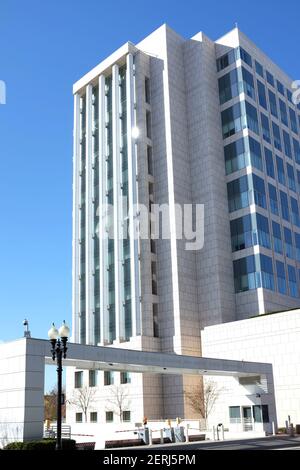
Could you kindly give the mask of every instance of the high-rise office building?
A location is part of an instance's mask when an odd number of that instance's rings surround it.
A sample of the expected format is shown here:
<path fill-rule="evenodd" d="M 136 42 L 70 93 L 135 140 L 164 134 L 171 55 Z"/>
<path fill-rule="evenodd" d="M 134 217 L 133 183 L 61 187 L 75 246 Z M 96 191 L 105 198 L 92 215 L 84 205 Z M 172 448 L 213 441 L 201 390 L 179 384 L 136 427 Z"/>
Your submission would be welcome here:
<path fill-rule="evenodd" d="M 299 306 L 300 256 L 300 137 L 300 110 L 293 101 L 292 80 L 237 28 L 214 42 L 201 32 L 188 41 L 164 25 L 137 44 L 127 43 L 89 72 L 74 85 L 73 274 L 73 340 L 81 343 L 187 354 L 201 354 L 200 331 L 206 326 L 243 319 L 260 314 Z M 118 379 L 109 373 L 99 374 L 98 382 L 126 384 L 137 398 L 132 409 L 127 403 L 124 418 L 138 420 L 142 417 L 183 416 L 187 410 L 183 391 L 192 380 L 179 377 L 157 377 L 122 374 Z M 204 245 L 200 250 L 186 249 L 186 240 L 177 235 L 178 216 L 177 206 L 204 204 Z M 163 218 L 169 222 L 168 237 L 152 238 L 151 220 L 149 238 L 136 236 L 136 221 L 140 216 L 139 204 L 151 211 L 154 203 L 162 207 Z M 114 413 L 100 408 L 96 419 L 111 421 Z M 77 386 L 81 386 L 84 375 L 76 371 Z"/>

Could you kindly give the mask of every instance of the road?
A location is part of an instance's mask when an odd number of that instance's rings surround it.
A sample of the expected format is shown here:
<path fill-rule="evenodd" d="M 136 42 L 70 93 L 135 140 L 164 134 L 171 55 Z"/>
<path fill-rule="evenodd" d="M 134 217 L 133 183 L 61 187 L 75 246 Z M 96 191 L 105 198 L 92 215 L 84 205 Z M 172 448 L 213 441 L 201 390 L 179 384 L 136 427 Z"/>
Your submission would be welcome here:
<path fill-rule="evenodd" d="M 271 436 L 259 438 L 254 438 L 237 440 L 213 441 L 205 441 L 189 443 L 175 444 L 152 446 L 149 448 L 154 451 L 157 450 L 181 451 L 204 450 L 300 450 L 300 436 L 295 437 L 283 436 Z M 148 445 L 146 449 L 149 449 Z"/>

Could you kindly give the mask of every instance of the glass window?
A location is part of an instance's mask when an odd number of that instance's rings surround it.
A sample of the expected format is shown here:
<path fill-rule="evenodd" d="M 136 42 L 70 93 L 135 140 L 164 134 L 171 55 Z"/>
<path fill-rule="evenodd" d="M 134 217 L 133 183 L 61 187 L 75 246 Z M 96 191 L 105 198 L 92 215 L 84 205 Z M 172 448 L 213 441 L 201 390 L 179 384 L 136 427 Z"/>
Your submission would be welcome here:
<path fill-rule="evenodd" d="M 120 375 L 120 383 L 122 384 L 126 384 L 131 383 L 131 376 L 129 372 L 121 372 Z"/>
<path fill-rule="evenodd" d="M 283 219 L 287 221 L 290 221 L 289 212 L 288 201 L 287 194 L 280 190 L 280 194 L 281 210 L 281 214 Z"/>
<path fill-rule="evenodd" d="M 246 167 L 249 163 L 249 159 L 246 152 L 245 148 L 244 137 L 236 141 L 229 144 L 224 147 L 225 161 L 226 174 L 230 174 L 241 169 Z"/>
<path fill-rule="evenodd" d="M 153 163 L 152 152 L 152 148 L 151 146 L 147 146 L 147 156 L 148 170 L 148 174 L 153 175 Z"/>
<path fill-rule="evenodd" d="M 258 241 L 259 245 L 260 245 L 266 248 L 271 248 L 270 238 L 269 227 L 269 223 L 268 218 L 267 218 L 262 215 L 258 213 L 256 215 L 257 229 Z"/>
<path fill-rule="evenodd" d="M 241 421 L 241 416 L 240 407 L 238 406 L 230 406 L 229 409 L 229 413 L 230 423 L 240 423 Z"/>
<path fill-rule="evenodd" d="M 270 90 L 268 90 L 269 97 L 270 109 L 271 113 L 274 117 L 278 118 L 278 116 L 277 103 L 275 94 Z"/>
<path fill-rule="evenodd" d="M 245 116 L 242 117 L 241 106 L 239 102 L 233 106 L 226 109 L 221 113 L 222 125 L 223 137 L 224 139 L 232 135 L 233 135 L 241 130 L 246 127 L 246 123 Z"/>
<path fill-rule="evenodd" d="M 284 147 L 285 153 L 287 157 L 292 158 L 292 154 L 291 143 L 289 134 L 285 131 L 283 129 L 283 135 Z"/>
<path fill-rule="evenodd" d="M 292 223 L 298 227 L 300 227 L 300 222 L 299 211 L 298 202 L 295 198 L 291 197 L 290 199 L 291 203 Z"/>
<path fill-rule="evenodd" d="M 276 80 L 277 88 L 277 89 L 279 92 L 280 93 L 284 96 L 284 87 L 282 83 L 278 80 Z"/>
<path fill-rule="evenodd" d="M 291 230 L 286 227 L 284 227 L 284 236 L 285 248 L 285 252 L 287 257 L 292 259 L 294 258 L 293 247 L 292 234 Z"/>
<path fill-rule="evenodd" d="M 113 371 L 104 371 L 104 385 L 106 386 L 115 384 L 114 383 L 114 375 Z"/>
<path fill-rule="evenodd" d="M 241 59 L 242 60 L 248 65 L 251 67 L 252 67 L 252 59 L 250 54 L 241 47 L 238 47 L 237 50 L 237 59 Z"/>
<path fill-rule="evenodd" d="M 230 65 L 235 61 L 235 53 L 234 48 L 227 53 L 218 59 L 217 60 L 217 70 L 218 72 L 224 69 Z"/>
<path fill-rule="evenodd" d="M 298 169 L 297 171 L 297 182 L 298 190 L 300 193 L 300 172 Z"/>
<path fill-rule="evenodd" d="M 150 111 L 146 111 L 146 132 L 147 138 L 151 139 L 151 115 Z"/>
<path fill-rule="evenodd" d="M 261 148 L 260 143 L 254 139 L 250 136 L 248 137 L 250 156 L 251 164 L 256 168 L 262 171 L 263 171 L 262 159 Z"/>
<path fill-rule="evenodd" d="M 259 104 L 267 110 L 267 103 L 265 87 L 263 83 L 258 80 L 257 81 L 258 94 L 259 100 Z"/>
<path fill-rule="evenodd" d="M 83 384 L 83 372 L 81 371 L 76 371 L 75 374 L 75 388 L 82 388 Z"/>
<path fill-rule="evenodd" d="M 292 265 L 287 265 L 288 271 L 288 277 L 289 291 L 291 296 L 294 297 L 298 297 L 298 289 L 297 285 L 296 272 L 295 267 L 291 266 Z"/>
<path fill-rule="evenodd" d="M 125 422 L 130 422 L 131 418 L 131 412 L 129 411 L 123 411 L 122 414 L 122 421 Z"/>
<path fill-rule="evenodd" d="M 246 291 L 260 287 L 259 276 L 256 275 L 255 263 L 255 259 L 254 255 L 252 255 L 247 257 L 236 260 L 233 262 L 234 272 L 235 293 Z"/>
<path fill-rule="evenodd" d="M 273 268 L 272 259 L 266 255 L 260 254 L 259 257 L 260 257 L 261 277 L 262 283 L 262 287 L 267 288 L 265 289 L 275 290 L 274 287 L 274 279 Z"/>
<path fill-rule="evenodd" d="M 80 424 L 83 420 L 83 413 L 79 412 L 75 414 L 75 421 L 79 423 L 80 421 Z"/>
<path fill-rule="evenodd" d="M 274 87 L 275 83 L 274 85 L 274 78 L 272 74 L 268 71 L 266 69 L 266 77 L 267 81 L 270 85 Z"/>
<path fill-rule="evenodd" d="M 264 180 L 256 175 L 252 174 L 253 185 L 254 193 L 254 198 L 255 204 L 261 207 L 266 209 L 266 202 L 265 187 Z"/>
<path fill-rule="evenodd" d="M 287 294 L 287 290 L 286 279 L 284 263 L 276 260 L 276 264 L 277 282 L 278 292 L 280 292 L 282 294 Z"/>
<path fill-rule="evenodd" d="M 113 411 L 106 411 L 106 422 L 113 422 Z"/>
<path fill-rule="evenodd" d="M 249 214 L 237 219 L 235 219 L 230 222 L 231 238 L 232 252 L 242 250 L 249 247 L 254 245 L 253 235 L 252 228 L 251 215 Z"/>
<path fill-rule="evenodd" d="M 276 155 L 276 159 L 277 173 L 279 182 L 284 185 L 286 184 L 285 181 L 285 175 L 283 159 Z"/>
<path fill-rule="evenodd" d="M 262 127 L 263 139 L 268 142 L 271 143 L 271 136 L 270 131 L 269 120 L 267 116 L 262 113 L 261 114 L 261 123 Z"/>
<path fill-rule="evenodd" d="M 246 115 L 247 123 L 247 127 L 254 132 L 259 135 L 259 130 L 258 121 L 257 112 L 256 108 L 246 101 L 245 103 Z"/>
<path fill-rule="evenodd" d="M 278 125 L 276 124 L 272 121 L 272 126 L 273 134 L 274 144 L 275 148 L 281 151 L 282 149 L 281 140 L 280 131 Z"/>
<path fill-rule="evenodd" d="M 276 187 L 269 183 L 268 185 L 270 204 L 270 209 L 273 214 L 278 215 L 279 215 L 278 203 L 277 192 Z"/>
<path fill-rule="evenodd" d="M 281 122 L 287 126 L 288 126 L 288 118 L 286 105 L 280 98 L 279 101 L 279 106 L 280 112 Z"/>
<path fill-rule="evenodd" d="M 268 423 L 269 421 L 268 405 L 253 405 L 253 412 L 254 422 L 260 422 Z"/>
<path fill-rule="evenodd" d="M 289 102 L 293 104 L 293 100 L 292 93 L 290 90 L 286 89 L 287 98 Z"/>
<path fill-rule="evenodd" d="M 255 59 L 255 67 L 256 73 L 260 75 L 260 76 L 264 78 L 263 68 L 261 64 L 257 61 Z"/>
<path fill-rule="evenodd" d="M 265 147 L 264 149 L 265 157 L 266 171 L 268 176 L 275 178 L 274 165 L 273 161 L 273 157 L 272 153 L 269 149 Z"/>
<path fill-rule="evenodd" d="M 89 370 L 89 387 L 95 387 L 96 385 L 96 371 L 94 370 Z"/>
<path fill-rule="evenodd" d="M 255 100 L 255 92 L 253 76 L 250 72 L 243 67 L 242 66 L 242 71 L 243 87 L 243 91 L 249 96 L 253 99 Z"/>
<path fill-rule="evenodd" d="M 295 160 L 299 165 L 300 163 L 300 145 L 298 140 L 297 142 L 297 140 L 293 138 L 293 145 Z"/>
<path fill-rule="evenodd" d="M 296 260 L 299 261 L 300 261 L 300 234 L 296 233 L 294 233 L 295 244 L 296 250 Z"/>
<path fill-rule="evenodd" d="M 279 224 L 274 221 L 272 221 L 272 228 L 273 240 L 274 250 L 276 253 L 283 254 L 283 249 L 281 232 L 281 228 Z"/>
<path fill-rule="evenodd" d="M 287 162 L 287 166 L 288 184 L 290 190 L 296 191 L 296 187 L 294 171 L 293 167 L 289 164 Z"/>
<path fill-rule="evenodd" d="M 246 175 L 239 178 L 228 183 L 227 186 L 228 197 L 229 209 L 230 212 L 249 206 L 249 190 L 248 179 Z"/>
<path fill-rule="evenodd" d="M 97 422 L 97 412 L 90 412 L 90 422 L 93 423 Z"/>
<path fill-rule="evenodd" d="M 145 99 L 146 103 L 150 104 L 150 79 L 147 77 L 145 77 Z"/>
<path fill-rule="evenodd" d="M 297 120 L 295 111 L 291 108 L 289 106 L 289 113 L 291 125 L 292 131 L 297 134 L 298 132 Z"/>
<path fill-rule="evenodd" d="M 218 82 L 219 88 L 220 105 L 235 97 L 239 95 L 242 90 L 240 89 L 239 82 L 238 73 L 237 69 L 233 69 L 233 70 L 219 78 Z"/>

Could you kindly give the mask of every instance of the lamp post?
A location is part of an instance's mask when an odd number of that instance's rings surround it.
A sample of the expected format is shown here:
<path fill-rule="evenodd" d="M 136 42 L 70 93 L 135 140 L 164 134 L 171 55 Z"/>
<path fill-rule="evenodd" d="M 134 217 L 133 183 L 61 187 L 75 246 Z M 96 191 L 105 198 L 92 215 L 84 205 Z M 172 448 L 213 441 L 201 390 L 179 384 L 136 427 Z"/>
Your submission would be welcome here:
<path fill-rule="evenodd" d="M 66 345 L 70 331 L 69 327 L 65 324 L 65 320 L 61 326 L 58 331 L 53 323 L 48 333 L 51 344 L 52 359 L 57 362 L 57 425 L 56 442 L 56 446 L 55 450 L 62 450 L 61 428 L 62 424 L 62 415 L 61 411 L 62 403 L 62 359 L 66 358 L 67 346 Z"/>

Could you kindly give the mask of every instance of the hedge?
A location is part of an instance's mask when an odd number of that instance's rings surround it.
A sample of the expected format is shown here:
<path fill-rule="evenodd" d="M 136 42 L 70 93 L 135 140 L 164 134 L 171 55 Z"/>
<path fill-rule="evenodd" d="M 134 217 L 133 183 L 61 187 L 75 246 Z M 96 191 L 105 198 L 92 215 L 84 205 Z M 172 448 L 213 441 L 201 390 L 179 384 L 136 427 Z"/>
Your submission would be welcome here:
<path fill-rule="evenodd" d="M 4 448 L 4 450 L 28 450 L 49 451 L 55 450 L 56 443 L 56 439 L 42 439 L 44 440 L 36 441 L 14 442 L 7 444 Z M 76 441 L 71 439 L 62 439 L 62 450 L 76 450 Z"/>

